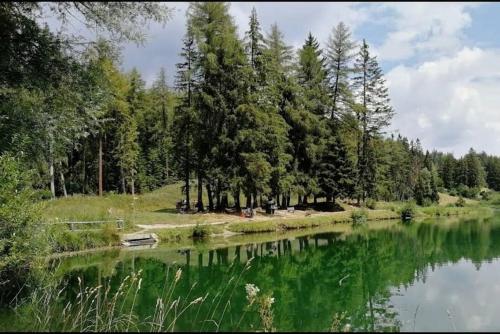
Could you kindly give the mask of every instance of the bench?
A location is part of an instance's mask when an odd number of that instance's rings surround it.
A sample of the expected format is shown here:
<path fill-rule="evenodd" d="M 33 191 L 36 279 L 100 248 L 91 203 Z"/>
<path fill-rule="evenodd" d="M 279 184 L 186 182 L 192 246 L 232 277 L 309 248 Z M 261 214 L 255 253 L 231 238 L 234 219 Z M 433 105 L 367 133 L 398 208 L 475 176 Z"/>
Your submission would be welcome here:
<path fill-rule="evenodd" d="M 287 212 L 294 213 L 295 209 L 292 205 L 291 207 L 287 207 Z"/>

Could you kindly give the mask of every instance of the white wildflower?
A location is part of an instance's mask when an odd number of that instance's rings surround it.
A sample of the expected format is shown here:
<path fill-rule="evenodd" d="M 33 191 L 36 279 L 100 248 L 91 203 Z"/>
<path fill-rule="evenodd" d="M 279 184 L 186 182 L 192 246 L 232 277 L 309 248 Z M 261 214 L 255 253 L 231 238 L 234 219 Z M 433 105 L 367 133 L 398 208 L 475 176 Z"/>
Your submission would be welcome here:
<path fill-rule="evenodd" d="M 247 295 L 247 299 L 251 305 L 254 302 L 256 297 L 260 290 L 256 285 L 252 284 L 246 284 L 245 287 Z"/>

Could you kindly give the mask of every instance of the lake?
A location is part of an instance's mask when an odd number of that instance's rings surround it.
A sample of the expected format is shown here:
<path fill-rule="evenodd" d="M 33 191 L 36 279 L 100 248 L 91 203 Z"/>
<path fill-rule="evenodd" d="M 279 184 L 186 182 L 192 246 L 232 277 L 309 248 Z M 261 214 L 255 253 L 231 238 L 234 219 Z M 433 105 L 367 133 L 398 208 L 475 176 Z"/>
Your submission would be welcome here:
<path fill-rule="evenodd" d="M 133 301 L 138 318 L 144 319 L 154 314 L 158 296 L 172 293 L 171 302 L 178 296 L 187 303 L 199 297 L 207 296 L 204 302 L 194 304 L 186 309 L 176 322 L 174 329 L 180 331 L 200 331 L 261 330 L 261 321 L 255 304 L 249 309 L 245 284 L 250 283 L 259 288 L 259 295 L 272 295 L 273 327 L 279 331 L 324 331 L 347 328 L 353 331 L 500 331 L 500 214 L 491 218 L 471 219 L 445 218 L 405 224 L 396 221 L 377 222 L 343 231 L 332 229 L 217 238 L 210 242 L 201 242 L 175 247 L 160 246 L 152 249 L 120 249 L 54 260 L 51 264 L 54 275 L 69 282 L 69 287 L 62 296 L 64 300 L 75 299 L 79 290 L 78 277 L 88 286 L 105 285 L 115 289 L 126 276 L 141 270 L 141 287 Z M 183 272 L 174 289 L 169 290 L 179 267 Z"/>

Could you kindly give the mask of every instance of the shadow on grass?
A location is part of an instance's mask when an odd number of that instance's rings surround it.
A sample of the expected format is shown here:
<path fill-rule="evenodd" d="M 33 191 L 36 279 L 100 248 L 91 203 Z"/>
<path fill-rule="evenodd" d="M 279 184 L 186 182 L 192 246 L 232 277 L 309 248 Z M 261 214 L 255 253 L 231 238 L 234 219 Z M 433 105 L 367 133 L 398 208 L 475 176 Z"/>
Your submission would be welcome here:
<path fill-rule="evenodd" d="M 177 209 L 173 208 L 164 208 L 162 209 L 154 210 L 153 212 L 161 213 L 165 213 L 176 214 L 178 213 Z"/>

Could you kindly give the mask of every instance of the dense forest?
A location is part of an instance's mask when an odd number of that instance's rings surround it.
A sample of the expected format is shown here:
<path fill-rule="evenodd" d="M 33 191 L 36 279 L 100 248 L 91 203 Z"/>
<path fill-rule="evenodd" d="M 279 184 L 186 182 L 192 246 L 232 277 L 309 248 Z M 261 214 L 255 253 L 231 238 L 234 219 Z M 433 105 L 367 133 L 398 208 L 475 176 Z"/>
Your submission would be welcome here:
<path fill-rule="evenodd" d="M 52 10 L 59 15 L 67 15 L 75 8 L 92 24 L 104 24 L 114 37 L 80 43 L 63 34 L 55 34 L 38 22 L 35 14 L 41 5 L 37 3 L 0 3 L 0 155 L 16 160 L 30 175 L 30 184 L 46 198 L 76 194 L 131 193 L 146 192 L 173 182 L 183 182 L 182 190 L 188 203 L 195 203 L 198 210 L 222 210 L 228 207 L 256 206 L 270 195 L 283 207 L 290 205 L 292 195 L 303 206 L 320 200 L 332 203 L 338 198 L 349 198 L 365 203 L 368 199 L 391 200 L 415 199 L 419 205 L 438 201 L 438 192 L 446 191 L 466 197 L 477 197 L 483 186 L 500 191 L 500 158 L 471 150 L 460 159 L 448 153 L 423 150 L 419 141 L 400 136 L 389 136 L 385 132 L 394 114 L 382 71 L 366 40 L 354 41 L 348 26 L 341 22 L 333 27 L 327 43 L 322 47 L 312 32 L 304 32 L 304 43 L 298 51 L 290 47 L 276 23 L 266 31 L 261 27 L 256 10 L 251 11 L 243 39 L 239 36 L 227 3 L 196 2 L 189 5 L 185 35 L 176 74 L 158 68 L 157 79 L 149 88 L 136 69 L 124 73 L 120 68 L 119 43 L 124 40 L 140 40 L 142 36 L 131 28 L 124 28 L 115 20 L 103 20 L 99 13 L 123 18 L 125 10 L 159 22 L 168 19 L 169 12 L 155 4 L 90 5 L 84 2 L 55 4 Z M 167 75 L 175 77 L 175 87 L 168 86 Z M 141 22 L 133 16 L 128 18 L 131 27 Z M 204 190 L 208 193 L 208 203 L 202 202 Z"/>

